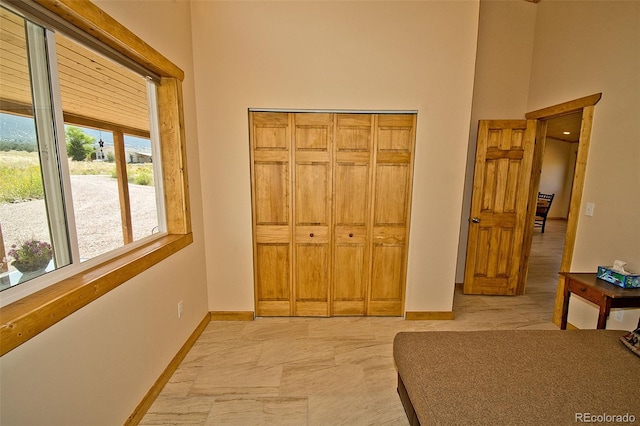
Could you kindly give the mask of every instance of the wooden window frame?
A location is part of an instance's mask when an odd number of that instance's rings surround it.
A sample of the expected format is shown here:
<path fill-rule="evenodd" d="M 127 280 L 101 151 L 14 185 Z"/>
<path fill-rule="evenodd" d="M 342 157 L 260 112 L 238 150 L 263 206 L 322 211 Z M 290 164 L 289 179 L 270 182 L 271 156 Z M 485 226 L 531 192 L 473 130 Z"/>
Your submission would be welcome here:
<path fill-rule="evenodd" d="M 157 89 L 157 100 L 167 233 L 142 246 L 134 248 L 119 256 L 76 274 L 4 307 L 0 308 L 0 356 L 7 353 L 81 308 L 192 243 L 193 239 L 191 227 L 187 172 L 182 91 L 183 71 L 125 27 L 88 0 L 31 0 L 64 20 L 74 25 L 130 59 L 159 75 L 160 79 Z"/>

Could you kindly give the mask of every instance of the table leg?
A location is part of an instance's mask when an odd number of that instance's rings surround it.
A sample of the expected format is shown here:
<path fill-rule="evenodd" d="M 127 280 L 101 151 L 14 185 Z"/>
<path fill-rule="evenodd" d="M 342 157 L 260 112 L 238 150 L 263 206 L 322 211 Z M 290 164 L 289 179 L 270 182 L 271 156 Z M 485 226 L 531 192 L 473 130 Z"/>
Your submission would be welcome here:
<path fill-rule="evenodd" d="M 599 316 L 598 317 L 597 329 L 605 329 L 608 316 L 609 316 L 611 304 L 611 299 L 607 297 L 604 297 L 600 304 Z"/>
<path fill-rule="evenodd" d="M 563 303 L 561 319 L 560 328 L 562 330 L 566 330 L 567 326 L 567 322 L 569 302 L 569 294 L 570 296 L 569 287 L 569 280 L 566 280 L 564 284 L 563 299 Z"/>

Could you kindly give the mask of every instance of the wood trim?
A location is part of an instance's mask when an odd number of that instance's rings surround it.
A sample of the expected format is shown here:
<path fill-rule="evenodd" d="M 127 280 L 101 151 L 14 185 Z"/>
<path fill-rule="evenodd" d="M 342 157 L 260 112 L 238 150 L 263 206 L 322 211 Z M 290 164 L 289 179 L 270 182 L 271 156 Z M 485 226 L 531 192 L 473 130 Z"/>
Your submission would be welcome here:
<path fill-rule="evenodd" d="M 560 268 L 560 272 L 570 272 L 574 252 L 579 218 L 581 211 L 581 205 L 587 165 L 593 119 L 595 108 L 594 106 L 586 106 L 583 110 L 579 144 L 575 167 L 567 225 L 563 255 Z M 553 318 L 552 320 L 556 326 L 560 324 L 563 303 L 565 279 L 561 276 L 559 279 L 555 302 Z"/>
<path fill-rule="evenodd" d="M 171 234 L 186 234 L 191 232 L 190 205 L 187 173 L 185 135 L 182 90 L 181 82 L 174 78 L 161 78 L 161 84 L 157 87 L 159 126 L 161 149 L 161 160 L 163 168 L 163 176 L 167 231 Z"/>
<path fill-rule="evenodd" d="M 563 255 L 561 263 L 560 272 L 569 272 L 572 262 L 583 191 L 593 118 L 595 106 L 602 97 L 602 93 L 597 93 L 592 95 L 527 113 L 525 117 L 529 119 L 547 120 L 554 117 L 582 110 L 582 119 L 574 177 L 571 195 Z M 560 275 L 556 292 L 554 311 L 552 321 L 555 325 L 559 325 L 561 317 L 565 282 L 564 277 Z"/>
<path fill-rule="evenodd" d="M 184 72 L 178 67 L 120 23 L 110 16 L 89 0 L 34 0 L 39 4 L 66 21 L 71 23 L 80 29 L 139 64 L 158 74 L 163 77 L 173 77 L 184 81 Z"/>
<path fill-rule="evenodd" d="M 150 139 L 150 133 L 148 130 L 138 129 L 113 123 L 106 122 L 74 114 L 63 112 L 63 119 L 65 123 L 70 124 L 115 132 L 120 132 L 125 134 Z"/>
<path fill-rule="evenodd" d="M 125 426 L 139 424 L 164 387 L 168 382 L 197 340 L 211 321 L 211 317 L 208 312 L 199 324 L 153 385 L 138 405 L 124 423 Z"/>
<path fill-rule="evenodd" d="M 192 234 L 185 235 L 167 235 L 106 262 L 70 277 L 6 306 L 1 309 L 0 336 L 0 356 L 4 355 L 68 316 L 154 265 L 192 243 L 193 239 Z"/>
<path fill-rule="evenodd" d="M 6 257 L 4 241 L 2 230 L 2 226 L 0 222 L 0 273 L 9 271 L 8 270 L 8 262 L 5 261 Z"/>
<path fill-rule="evenodd" d="M 525 114 L 525 119 L 548 119 L 558 115 L 562 115 L 571 112 L 580 110 L 589 106 L 593 106 L 598 103 L 602 96 L 602 93 L 598 93 L 591 95 L 571 101 L 540 109 Z"/>
<path fill-rule="evenodd" d="M 407 311 L 405 314 L 405 320 L 454 320 L 454 311 Z"/>
<path fill-rule="evenodd" d="M 577 229 L 578 221 L 580 214 L 583 190 L 586 174 L 586 170 L 594 111 L 595 107 L 591 106 L 583 109 L 581 129 L 572 188 L 572 196 L 570 202 L 565 244 L 560 272 L 569 272 L 575 246 L 575 240 Z"/>
<path fill-rule="evenodd" d="M 520 262 L 520 274 L 518 278 L 518 282 L 516 294 L 521 295 L 525 293 L 525 289 L 528 276 L 530 255 L 534 230 L 534 224 L 536 211 L 537 199 L 537 194 L 539 186 L 544 151 L 546 142 L 547 122 L 542 120 L 537 122 L 536 129 L 536 138 L 531 169 L 531 175 L 528 192 L 527 213 L 526 213 L 522 252 Z"/>
<path fill-rule="evenodd" d="M 139 129 L 114 123 L 107 122 L 63 111 L 63 120 L 65 124 L 70 124 L 78 126 L 111 131 L 114 132 L 119 131 L 125 134 L 150 139 L 150 132 L 147 130 Z M 33 108 L 31 104 L 23 103 L 0 98 L 0 111 L 6 112 L 17 115 L 28 117 L 33 117 Z"/>
<path fill-rule="evenodd" d="M 574 325 L 570 323 L 567 323 L 567 327 L 566 330 L 579 330 L 579 328 Z"/>
<path fill-rule="evenodd" d="M 210 311 L 211 321 L 252 321 L 255 319 L 255 315 L 253 311 Z"/>
<path fill-rule="evenodd" d="M 128 182 L 126 154 L 124 142 L 124 136 L 121 131 L 113 132 L 114 148 L 119 199 L 123 240 L 125 244 L 133 243 L 133 231 L 130 200 L 129 193 L 129 186 Z"/>

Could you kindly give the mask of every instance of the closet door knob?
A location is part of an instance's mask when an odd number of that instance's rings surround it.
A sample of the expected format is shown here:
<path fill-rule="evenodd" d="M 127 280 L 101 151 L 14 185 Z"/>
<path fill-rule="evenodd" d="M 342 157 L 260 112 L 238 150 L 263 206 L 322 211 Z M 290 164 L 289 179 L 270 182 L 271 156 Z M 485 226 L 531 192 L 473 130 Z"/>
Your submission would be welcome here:
<path fill-rule="evenodd" d="M 353 237 L 353 233 L 349 233 L 348 237 L 349 236 L 351 239 Z"/>
<path fill-rule="evenodd" d="M 310 233 L 309 235 L 310 237 L 314 237 L 314 233 Z"/>

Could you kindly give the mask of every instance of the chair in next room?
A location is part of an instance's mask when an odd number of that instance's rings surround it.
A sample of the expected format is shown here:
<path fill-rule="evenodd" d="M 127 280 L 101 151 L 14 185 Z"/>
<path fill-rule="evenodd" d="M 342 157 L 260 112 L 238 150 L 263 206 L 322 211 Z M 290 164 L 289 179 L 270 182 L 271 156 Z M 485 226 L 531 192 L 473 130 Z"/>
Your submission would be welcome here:
<path fill-rule="evenodd" d="M 544 233 L 546 224 L 547 216 L 549 212 L 552 202 L 554 198 L 555 194 L 544 194 L 539 192 L 537 200 L 536 214 L 534 223 L 534 227 L 541 227 L 541 232 Z"/>

